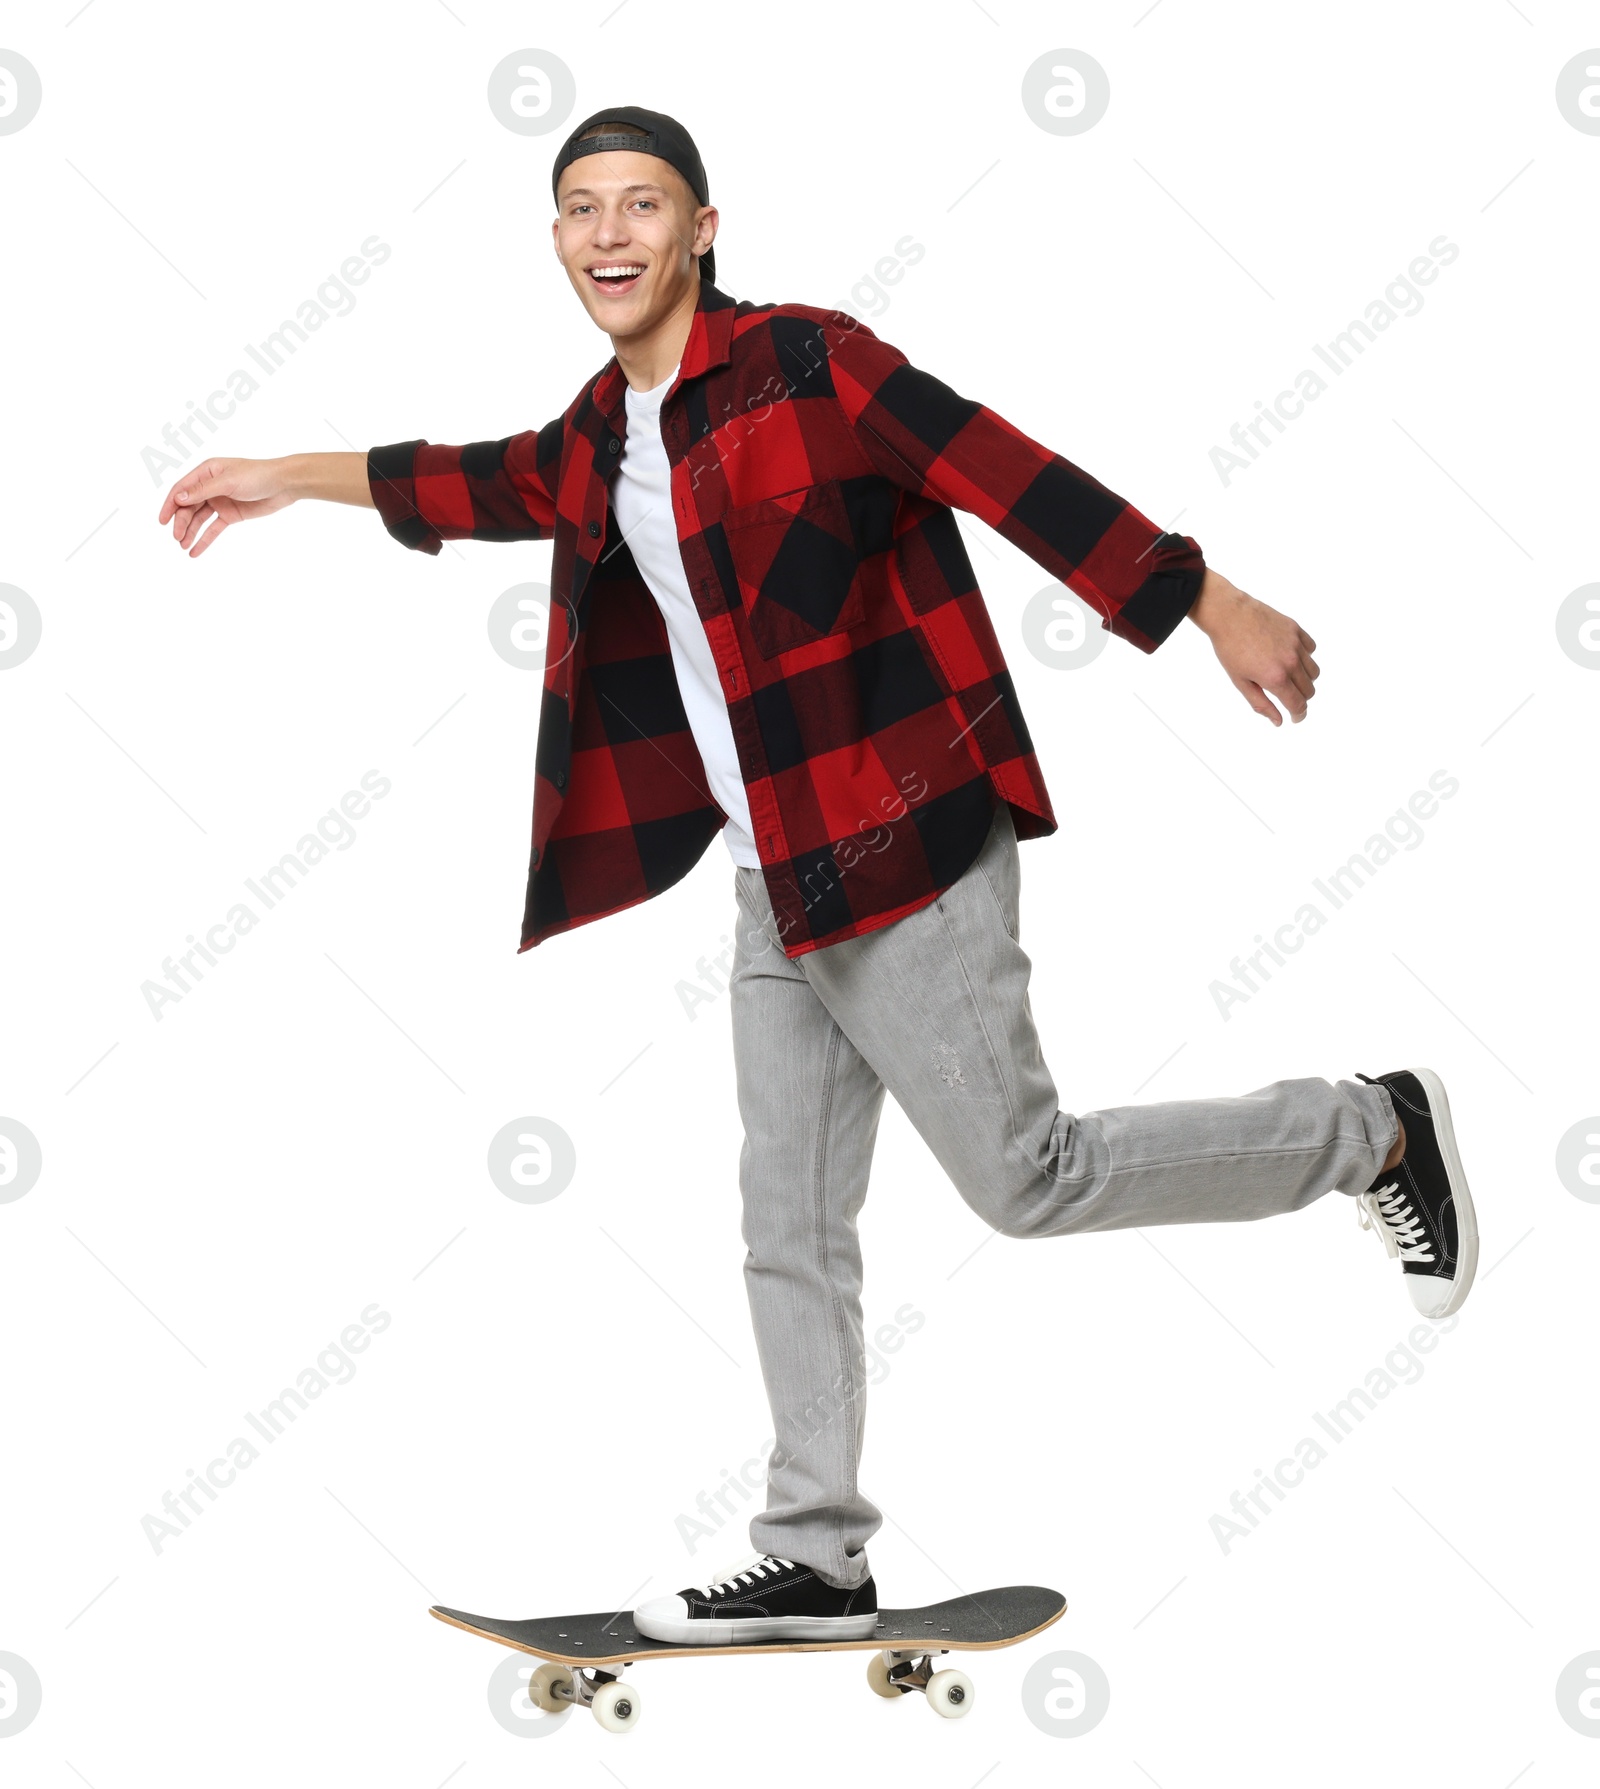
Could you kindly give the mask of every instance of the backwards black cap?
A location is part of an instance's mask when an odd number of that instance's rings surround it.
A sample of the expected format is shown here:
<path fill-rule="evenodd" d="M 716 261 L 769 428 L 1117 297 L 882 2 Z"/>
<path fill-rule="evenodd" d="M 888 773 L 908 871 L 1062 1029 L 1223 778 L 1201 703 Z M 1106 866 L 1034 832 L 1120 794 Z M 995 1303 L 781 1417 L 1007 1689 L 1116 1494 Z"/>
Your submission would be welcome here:
<path fill-rule="evenodd" d="M 556 158 L 552 174 L 552 191 L 557 198 L 561 171 L 572 162 L 592 153 L 625 150 L 653 155 L 665 160 L 685 178 L 700 205 L 709 205 L 708 185 L 701 157 L 688 131 L 677 120 L 646 108 L 622 106 L 602 108 L 577 126 L 564 142 Z M 580 141 L 585 133 L 601 123 L 614 122 L 631 124 L 646 134 L 609 132 Z M 715 280 L 714 249 L 709 247 L 698 257 L 700 276 L 707 281 Z"/>

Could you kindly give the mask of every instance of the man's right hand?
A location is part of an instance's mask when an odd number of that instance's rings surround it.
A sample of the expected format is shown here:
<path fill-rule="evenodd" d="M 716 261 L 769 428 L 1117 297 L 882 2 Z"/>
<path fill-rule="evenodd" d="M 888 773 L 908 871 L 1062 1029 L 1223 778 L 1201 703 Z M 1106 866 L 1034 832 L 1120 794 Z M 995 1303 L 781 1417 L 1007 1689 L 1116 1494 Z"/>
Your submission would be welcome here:
<path fill-rule="evenodd" d="M 298 493 L 288 487 L 287 460 L 208 459 L 178 480 L 166 495 L 158 520 L 163 525 L 171 521 L 174 539 L 194 557 L 208 548 L 230 524 L 270 514 L 292 503 Z"/>
<path fill-rule="evenodd" d="M 167 494 L 157 520 L 163 525 L 171 521 L 174 539 L 194 557 L 209 548 L 231 524 L 275 513 L 303 496 L 372 507 L 364 453 L 348 452 L 292 455 L 268 460 L 209 458 L 176 481 Z"/>

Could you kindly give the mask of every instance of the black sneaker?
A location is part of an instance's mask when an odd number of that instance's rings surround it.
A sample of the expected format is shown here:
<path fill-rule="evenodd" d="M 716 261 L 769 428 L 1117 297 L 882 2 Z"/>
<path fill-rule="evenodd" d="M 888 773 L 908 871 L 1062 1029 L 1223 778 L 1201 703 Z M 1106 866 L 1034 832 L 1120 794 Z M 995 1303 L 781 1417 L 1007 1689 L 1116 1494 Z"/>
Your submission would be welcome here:
<path fill-rule="evenodd" d="M 649 1600 L 632 1611 L 639 1634 L 657 1640 L 689 1644 L 744 1643 L 767 1640 L 850 1640 L 872 1638 L 878 1624 L 875 1585 L 870 1576 L 854 1589 L 837 1589 L 825 1583 L 810 1568 L 763 1554 L 720 1582 Z"/>
<path fill-rule="evenodd" d="M 1412 1068 L 1372 1078 L 1358 1073 L 1357 1079 L 1386 1087 L 1406 1133 L 1405 1152 L 1396 1167 L 1381 1173 L 1356 1200 L 1363 1228 L 1376 1229 L 1391 1257 L 1399 1256 L 1413 1304 L 1427 1318 L 1444 1318 L 1459 1309 L 1472 1285 L 1478 1256 L 1478 1236 L 1474 1210 L 1457 1147 L 1447 1099 L 1440 1077 L 1427 1068 Z"/>

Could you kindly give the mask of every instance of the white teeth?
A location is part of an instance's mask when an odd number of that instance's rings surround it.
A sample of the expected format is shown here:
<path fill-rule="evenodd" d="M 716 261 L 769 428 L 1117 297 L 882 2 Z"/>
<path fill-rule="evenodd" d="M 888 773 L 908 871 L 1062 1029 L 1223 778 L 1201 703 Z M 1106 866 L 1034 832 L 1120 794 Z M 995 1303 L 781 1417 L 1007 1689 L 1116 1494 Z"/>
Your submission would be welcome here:
<path fill-rule="evenodd" d="M 627 278 L 644 272 L 642 266 L 618 267 L 594 268 L 590 270 L 593 275 L 600 278 Z"/>

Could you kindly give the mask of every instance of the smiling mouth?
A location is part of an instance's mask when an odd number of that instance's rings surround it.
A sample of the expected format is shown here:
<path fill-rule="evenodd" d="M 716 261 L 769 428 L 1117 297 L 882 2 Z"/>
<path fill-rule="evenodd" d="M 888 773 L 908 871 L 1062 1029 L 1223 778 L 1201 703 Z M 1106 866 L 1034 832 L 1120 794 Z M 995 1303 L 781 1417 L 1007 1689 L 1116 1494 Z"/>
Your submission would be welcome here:
<path fill-rule="evenodd" d="M 638 263 L 618 263 L 592 266 L 585 270 L 592 284 L 604 292 L 614 295 L 631 291 L 643 276 L 644 266 Z"/>

